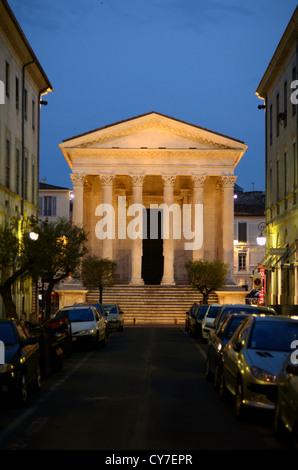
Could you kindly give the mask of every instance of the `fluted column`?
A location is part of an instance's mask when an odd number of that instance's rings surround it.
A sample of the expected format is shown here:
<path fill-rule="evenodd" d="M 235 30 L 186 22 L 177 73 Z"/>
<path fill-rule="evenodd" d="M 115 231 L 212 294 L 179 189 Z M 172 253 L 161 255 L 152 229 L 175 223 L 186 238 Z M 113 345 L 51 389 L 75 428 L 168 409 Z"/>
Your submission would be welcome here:
<path fill-rule="evenodd" d="M 175 285 L 174 276 L 174 250 L 173 227 L 173 215 L 170 210 L 169 215 L 169 238 L 163 238 L 163 245 L 164 267 L 163 276 L 161 284 L 171 285 Z M 173 175 L 167 175 L 162 177 L 164 185 L 164 202 L 169 208 L 174 202 L 174 185 L 176 177 Z M 163 217 L 163 222 L 165 222 L 165 217 Z M 166 232 L 163 230 L 163 234 Z"/>
<path fill-rule="evenodd" d="M 203 205 L 204 199 L 204 187 L 206 179 L 206 175 L 194 175 L 192 176 L 193 184 L 193 204 L 195 209 L 195 204 L 199 204 Z M 193 250 L 193 260 L 197 260 L 205 258 L 204 257 L 204 245 L 202 245 L 201 248 Z M 203 231 L 204 227 L 199 227 L 199 231 L 200 229 L 203 237 Z"/>
<path fill-rule="evenodd" d="M 234 284 L 234 197 L 234 185 L 237 178 L 236 176 L 226 176 L 222 177 L 223 185 L 223 211 L 222 224 L 223 246 L 223 261 L 229 265 L 229 270 L 227 280 L 227 284 Z"/>
<path fill-rule="evenodd" d="M 143 241 L 143 237 L 138 237 L 132 240 L 132 266 L 131 279 L 130 284 L 139 285 L 145 284 L 142 278 L 142 259 Z M 132 185 L 132 204 L 142 205 L 143 195 L 143 189 L 144 175 L 131 175 Z M 143 212 L 138 214 L 138 218 L 142 226 L 138 228 L 142 231 L 143 229 Z"/>
<path fill-rule="evenodd" d="M 102 184 L 102 204 L 107 204 L 113 207 L 113 189 L 114 175 L 107 175 L 101 174 L 100 177 Z M 107 237 L 102 240 L 102 248 L 103 246 L 102 257 L 104 258 L 113 259 L 113 240 L 111 237 Z"/>
<path fill-rule="evenodd" d="M 75 173 L 71 173 L 70 176 L 73 186 L 73 192 L 74 196 L 73 205 L 73 214 L 72 219 L 74 225 L 83 226 L 83 214 L 84 192 L 84 188 L 85 174 Z"/>

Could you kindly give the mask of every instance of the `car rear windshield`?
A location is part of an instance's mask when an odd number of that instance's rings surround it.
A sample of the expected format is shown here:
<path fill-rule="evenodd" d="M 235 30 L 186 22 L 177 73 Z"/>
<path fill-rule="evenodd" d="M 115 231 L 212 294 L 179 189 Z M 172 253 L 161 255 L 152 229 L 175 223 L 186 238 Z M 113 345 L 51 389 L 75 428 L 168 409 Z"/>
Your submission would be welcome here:
<path fill-rule="evenodd" d="M 211 306 L 208 311 L 207 316 L 210 318 L 214 318 L 216 317 L 218 313 L 221 308 L 221 306 Z"/>
<path fill-rule="evenodd" d="M 253 329 L 249 343 L 249 348 L 290 352 L 292 348 L 291 345 L 293 341 L 298 340 L 298 322 L 276 321 L 268 321 L 264 322 L 256 322 Z"/>
<path fill-rule="evenodd" d="M 105 311 L 108 313 L 117 313 L 117 307 L 114 305 L 105 305 L 103 306 Z"/>
<path fill-rule="evenodd" d="M 6 323 L 2 324 L 0 324 L 0 340 L 6 345 L 14 344 L 16 343 L 16 339 L 14 331 L 11 325 L 12 324 Z"/>

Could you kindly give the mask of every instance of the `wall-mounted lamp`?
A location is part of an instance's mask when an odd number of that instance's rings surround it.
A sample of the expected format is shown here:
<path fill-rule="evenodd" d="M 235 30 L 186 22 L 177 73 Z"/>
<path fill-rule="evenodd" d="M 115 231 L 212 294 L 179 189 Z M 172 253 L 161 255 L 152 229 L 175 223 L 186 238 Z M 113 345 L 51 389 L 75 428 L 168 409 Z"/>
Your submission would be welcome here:
<path fill-rule="evenodd" d="M 256 240 L 258 245 L 261 246 L 265 246 L 266 244 L 266 237 L 263 232 L 267 224 L 263 222 L 258 225 L 258 230 L 260 231 L 260 235 L 258 236 Z"/>

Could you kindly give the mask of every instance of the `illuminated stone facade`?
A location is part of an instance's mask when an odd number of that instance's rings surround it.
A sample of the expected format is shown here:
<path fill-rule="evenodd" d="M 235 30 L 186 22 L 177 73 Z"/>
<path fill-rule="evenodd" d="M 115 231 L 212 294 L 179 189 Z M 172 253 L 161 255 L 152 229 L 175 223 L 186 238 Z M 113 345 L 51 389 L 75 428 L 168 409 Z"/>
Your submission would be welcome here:
<path fill-rule="evenodd" d="M 73 222 L 84 226 L 87 232 L 90 254 L 113 259 L 117 262 L 118 283 L 174 285 L 187 282 L 185 263 L 187 259 L 221 259 L 231 266 L 229 282 L 233 282 L 233 255 L 234 221 L 233 191 L 236 178 L 234 170 L 247 148 L 243 142 L 158 113 L 152 112 L 85 133 L 63 141 L 59 146 L 72 171 L 71 177 L 74 191 Z M 177 236 L 176 227 L 169 223 L 175 233 L 170 231 L 167 237 L 136 239 L 127 236 L 129 225 L 133 218 L 129 216 L 129 208 L 134 204 L 139 204 L 152 211 L 143 213 L 149 225 L 154 203 L 159 208 L 163 203 L 169 208 L 173 203 L 182 215 L 186 206 L 191 209 L 193 234 L 195 223 L 195 205 L 203 208 L 201 223 L 195 236 L 201 231 L 203 244 L 194 244 L 191 250 L 187 244 L 193 240 L 179 224 L 181 236 Z M 114 239 L 99 239 L 96 230 L 103 214 L 98 209 L 103 203 L 114 207 L 116 224 Z M 126 208 L 128 218 L 121 217 Z"/>

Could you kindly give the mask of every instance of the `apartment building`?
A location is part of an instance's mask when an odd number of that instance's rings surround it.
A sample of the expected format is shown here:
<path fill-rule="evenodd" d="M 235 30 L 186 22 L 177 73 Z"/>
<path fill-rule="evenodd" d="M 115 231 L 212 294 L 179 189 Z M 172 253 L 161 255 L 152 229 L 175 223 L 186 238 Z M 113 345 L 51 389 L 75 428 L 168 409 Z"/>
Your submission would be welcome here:
<path fill-rule="evenodd" d="M 256 91 L 257 96 L 263 100 L 263 104 L 258 107 L 265 109 L 266 165 L 266 233 L 267 237 L 266 256 L 263 262 L 266 270 L 267 304 L 276 307 L 282 314 L 297 313 L 298 305 L 298 160 L 297 156 L 298 118 L 298 72 L 298 6 L 290 20 Z"/>
<path fill-rule="evenodd" d="M 7 1 L 1 0 L 0 5 L 0 158 L 0 225 L 14 216 L 20 220 L 33 215 L 38 215 L 39 169 L 40 115 L 41 102 L 44 102 L 43 95 L 52 90 L 52 86 L 23 32 Z M 30 283 L 23 283 L 14 287 L 15 300 L 18 314 L 32 312 L 32 296 Z M 0 316 L 1 314 L 1 299 L 0 301 Z"/>

